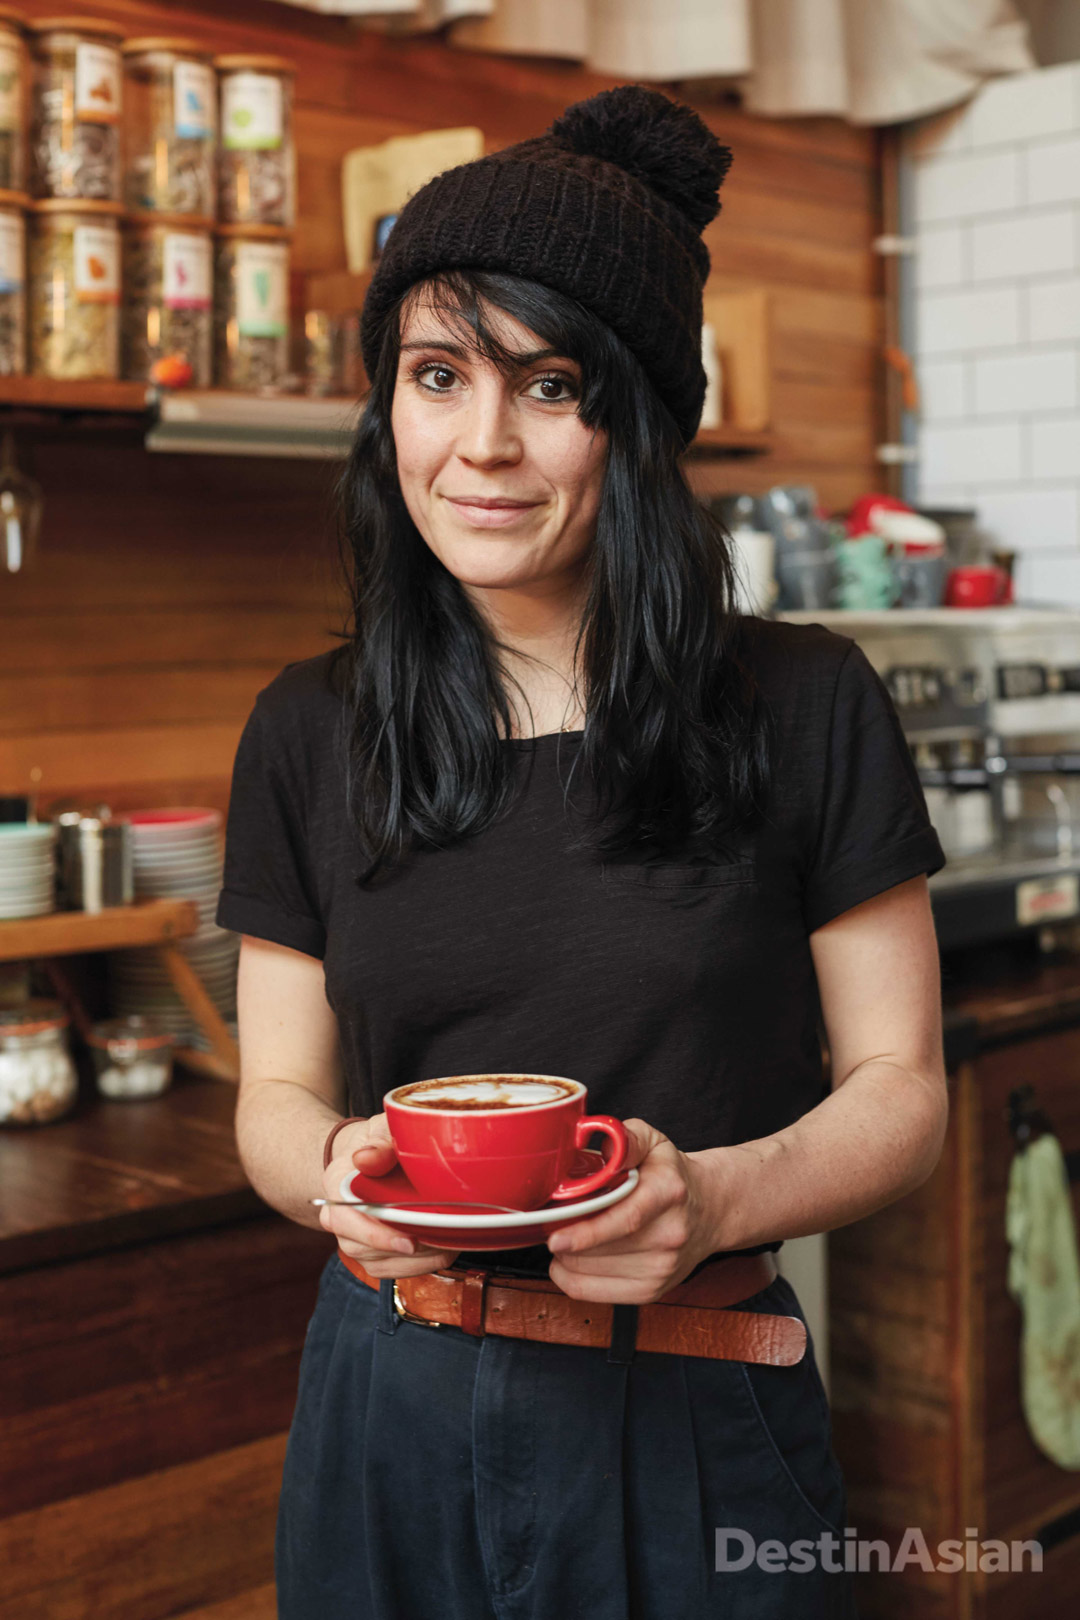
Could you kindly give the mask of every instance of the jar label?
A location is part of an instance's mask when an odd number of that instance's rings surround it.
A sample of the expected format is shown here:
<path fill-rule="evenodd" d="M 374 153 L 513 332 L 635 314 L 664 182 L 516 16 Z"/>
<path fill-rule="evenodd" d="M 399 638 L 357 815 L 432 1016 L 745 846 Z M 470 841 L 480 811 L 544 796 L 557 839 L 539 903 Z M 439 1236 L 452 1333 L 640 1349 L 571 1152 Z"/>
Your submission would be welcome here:
<path fill-rule="evenodd" d="M 178 60 L 173 70 L 175 131 L 178 138 L 201 139 L 212 136 L 214 128 L 214 78 L 212 70 L 205 64 Z"/>
<path fill-rule="evenodd" d="M 264 74 L 240 72 L 227 76 L 222 82 L 222 106 L 223 146 L 233 149 L 265 149 L 281 147 L 283 131 L 283 87 L 281 78 Z"/>
<path fill-rule="evenodd" d="M 80 119 L 106 124 L 114 124 L 119 120 L 121 93 L 121 60 L 118 50 L 99 44 L 81 43 L 76 46 L 75 79 L 75 116 Z"/>
<path fill-rule="evenodd" d="M 194 234 L 169 232 L 165 235 L 163 253 L 163 295 L 165 306 L 176 309 L 208 309 L 211 304 L 211 255 L 209 238 Z"/>
<path fill-rule="evenodd" d="M 277 243 L 239 242 L 236 249 L 237 319 L 239 333 L 243 336 L 281 337 L 287 334 L 288 287 L 286 246 Z"/>
<path fill-rule="evenodd" d="M 98 226 L 76 226 L 73 231 L 75 296 L 79 303 L 119 303 L 119 235 L 116 230 Z"/>
<path fill-rule="evenodd" d="M 20 88 L 21 74 L 21 54 L 19 48 L 7 36 L 0 40 L 0 129 L 8 130 L 19 129 L 21 122 Z"/>
<path fill-rule="evenodd" d="M 24 229 L 22 215 L 3 213 L 0 217 L 0 294 L 10 294 L 18 292 L 24 284 Z"/>

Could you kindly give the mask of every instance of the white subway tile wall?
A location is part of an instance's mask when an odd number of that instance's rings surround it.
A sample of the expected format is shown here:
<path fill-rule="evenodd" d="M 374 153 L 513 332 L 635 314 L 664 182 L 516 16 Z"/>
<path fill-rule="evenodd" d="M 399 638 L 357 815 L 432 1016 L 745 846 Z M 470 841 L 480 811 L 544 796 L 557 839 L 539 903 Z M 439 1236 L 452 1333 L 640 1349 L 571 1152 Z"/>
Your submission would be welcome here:
<path fill-rule="evenodd" d="M 966 235 L 959 226 L 929 227 L 921 233 L 916 267 L 919 285 L 924 288 L 939 288 L 964 284 L 968 278 L 965 262 Z"/>
<path fill-rule="evenodd" d="M 1007 287 L 975 291 L 967 290 L 925 293 L 918 300 L 919 353 L 932 356 L 954 353 L 974 354 L 986 351 L 1017 346 L 1020 342 L 1021 294 L 1018 288 Z"/>
<path fill-rule="evenodd" d="M 976 356 L 971 363 L 974 369 L 974 411 L 977 416 L 1030 414 L 1057 409 L 1076 409 L 1078 377 L 1080 373 L 1076 355 L 1065 347 L 1044 352 L 1027 350 L 1016 354 L 999 354 Z"/>
<path fill-rule="evenodd" d="M 919 378 L 921 387 L 923 419 L 929 422 L 963 419 L 969 414 L 968 397 L 968 366 L 966 361 L 958 359 L 925 360 L 920 367 Z"/>
<path fill-rule="evenodd" d="M 1080 606 L 1080 64 L 1070 63 L 991 81 L 966 106 L 913 125 L 905 140 L 912 164 L 916 249 L 916 359 L 922 398 L 918 499 L 927 506 L 974 506 L 983 527 L 1001 547 L 1017 551 L 1017 597 L 1021 603 Z"/>
<path fill-rule="evenodd" d="M 1080 342 L 1080 275 L 1036 281 L 1026 289 L 1027 339 L 1033 343 L 1050 343 L 1060 340 Z"/>

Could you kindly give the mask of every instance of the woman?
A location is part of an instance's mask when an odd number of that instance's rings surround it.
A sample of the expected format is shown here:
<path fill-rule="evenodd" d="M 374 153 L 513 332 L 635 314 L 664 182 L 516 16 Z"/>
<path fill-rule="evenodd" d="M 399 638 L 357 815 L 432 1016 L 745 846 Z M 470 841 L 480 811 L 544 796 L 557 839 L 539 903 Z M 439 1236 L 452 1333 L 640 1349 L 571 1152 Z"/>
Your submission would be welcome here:
<path fill-rule="evenodd" d="M 905 743 L 884 688 L 853 642 L 824 630 L 738 618 L 725 540 L 689 492 L 677 461 L 702 408 L 701 293 L 709 262 L 701 237 L 730 157 L 695 115 L 652 90 L 623 86 L 570 109 L 547 134 L 438 177 L 408 202 L 393 231 L 364 307 L 365 356 L 372 387 L 343 483 L 356 616 L 338 652 L 291 666 L 260 696 L 237 755 L 220 923 L 242 932 L 239 1148 L 254 1185 L 271 1204 L 305 1225 L 354 1168 L 383 1174 L 395 1159 L 379 1101 L 391 1087 L 427 1076 L 500 1070 L 571 1075 L 589 1085 L 589 1108 L 626 1118 L 639 1183 L 630 1196 L 530 1250 L 460 1256 L 420 1245 L 350 1208 L 323 1208 L 320 1221 L 337 1239 L 308 1334 L 280 1504 L 278 1574 L 281 1620 L 601 1620 L 850 1615 L 841 1563 L 845 1502 L 812 1348 L 784 1357 L 775 1348 L 801 1307 L 771 1258 L 782 1240 L 855 1220 L 922 1183 L 939 1156 L 946 1117 L 936 952 L 925 877 L 943 863 Z M 781 1567 L 761 1543 L 814 1547 L 810 1568 Z M 832 1092 L 823 1096 L 818 1013 L 830 1040 Z"/>

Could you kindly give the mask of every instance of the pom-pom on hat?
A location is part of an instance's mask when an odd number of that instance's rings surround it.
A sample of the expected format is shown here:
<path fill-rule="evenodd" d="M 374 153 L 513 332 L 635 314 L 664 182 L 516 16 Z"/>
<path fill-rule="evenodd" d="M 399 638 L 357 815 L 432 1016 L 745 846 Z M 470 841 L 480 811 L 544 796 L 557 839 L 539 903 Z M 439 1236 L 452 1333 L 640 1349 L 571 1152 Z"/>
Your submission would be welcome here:
<path fill-rule="evenodd" d="M 364 302 L 361 334 L 364 360 L 369 376 L 375 372 L 386 312 L 409 287 L 441 270 L 468 268 L 501 272 L 540 282 L 574 299 L 608 325 L 636 355 L 688 444 L 697 429 L 706 387 L 701 360 L 702 292 L 711 262 L 700 233 L 719 211 L 719 191 L 732 157 L 693 110 L 646 86 L 627 84 L 570 106 L 545 133 L 438 175 L 407 202 L 392 229 Z"/>

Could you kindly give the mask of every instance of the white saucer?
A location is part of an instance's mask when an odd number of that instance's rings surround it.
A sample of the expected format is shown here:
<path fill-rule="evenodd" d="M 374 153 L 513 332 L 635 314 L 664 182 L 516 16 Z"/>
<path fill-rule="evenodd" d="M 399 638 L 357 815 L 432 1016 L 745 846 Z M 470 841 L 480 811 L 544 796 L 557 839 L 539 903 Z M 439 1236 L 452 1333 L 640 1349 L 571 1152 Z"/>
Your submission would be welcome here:
<path fill-rule="evenodd" d="M 343 1179 L 339 1192 L 342 1201 L 398 1230 L 415 1229 L 415 1235 L 445 1240 L 452 1246 L 491 1249 L 529 1245 L 541 1241 L 555 1227 L 599 1212 L 627 1198 L 639 1182 L 638 1169 L 632 1168 L 621 1174 L 615 1185 L 597 1194 L 571 1203 L 549 1204 L 537 1210 L 486 1213 L 465 1213 L 440 1200 L 430 1200 L 422 1209 L 404 1208 L 397 1204 L 364 1202 L 353 1194 L 352 1187 L 358 1176 L 354 1171 Z M 410 1203 L 419 1197 L 413 1190 Z"/>

